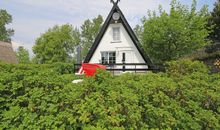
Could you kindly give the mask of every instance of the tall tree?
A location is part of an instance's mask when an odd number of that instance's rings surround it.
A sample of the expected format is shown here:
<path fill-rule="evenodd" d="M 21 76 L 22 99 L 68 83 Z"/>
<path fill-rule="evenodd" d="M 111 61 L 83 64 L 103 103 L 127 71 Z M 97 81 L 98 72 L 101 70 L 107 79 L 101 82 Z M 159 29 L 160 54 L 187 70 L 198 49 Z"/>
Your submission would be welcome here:
<path fill-rule="evenodd" d="M 196 1 L 194 0 L 190 8 L 184 5 L 180 4 L 180 2 L 173 0 L 171 3 L 171 8 L 169 13 L 163 10 L 161 6 L 159 8 L 159 16 L 154 12 L 149 12 L 148 17 L 150 18 L 144 21 L 144 25 L 143 42 L 144 48 L 150 55 L 154 62 L 158 63 L 162 63 L 165 61 L 176 59 L 186 54 L 188 54 L 195 50 L 204 46 L 211 42 L 206 39 L 209 33 L 208 29 L 206 27 L 209 19 L 207 6 L 203 6 L 200 11 L 196 11 Z"/>
<path fill-rule="evenodd" d="M 83 59 L 84 59 L 93 43 L 96 37 L 99 32 L 103 22 L 103 17 L 100 15 L 97 16 L 97 17 L 91 20 L 87 19 L 89 20 L 84 21 L 83 25 L 81 27 L 82 32 L 81 33 L 81 41 L 82 51 L 82 55 Z"/>
<path fill-rule="evenodd" d="M 143 43 L 143 35 L 142 35 L 144 30 L 143 25 L 136 25 L 134 29 L 133 29 L 138 39 L 141 44 Z"/>
<path fill-rule="evenodd" d="M 35 60 L 39 63 L 43 63 L 62 62 L 69 62 L 72 60 L 72 56 L 75 52 L 75 48 L 80 42 L 80 33 L 78 29 L 73 27 L 72 25 L 66 24 L 67 25 L 57 26 L 57 25 L 50 29 L 39 37 L 38 39 L 37 37 L 35 44 L 33 48 L 33 51 L 35 55 Z"/>
<path fill-rule="evenodd" d="M 211 13 L 210 24 L 213 25 L 214 25 L 214 29 L 212 33 L 210 34 L 210 38 L 214 41 L 219 41 L 220 43 L 220 0 L 219 0 L 214 4 L 214 8 L 212 12 Z"/>
<path fill-rule="evenodd" d="M 7 29 L 6 26 L 7 25 L 12 22 L 12 16 L 9 14 L 8 14 L 6 10 L 0 9 L 0 41 L 11 42 L 11 36 L 14 34 L 14 30 L 12 29 Z"/>
<path fill-rule="evenodd" d="M 26 64 L 26 63 L 30 63 L 29 54 L 27 50 L 22 46 L 19 46 L 19 47 L 16 53 L 17 58 L 19 63 Z"/>

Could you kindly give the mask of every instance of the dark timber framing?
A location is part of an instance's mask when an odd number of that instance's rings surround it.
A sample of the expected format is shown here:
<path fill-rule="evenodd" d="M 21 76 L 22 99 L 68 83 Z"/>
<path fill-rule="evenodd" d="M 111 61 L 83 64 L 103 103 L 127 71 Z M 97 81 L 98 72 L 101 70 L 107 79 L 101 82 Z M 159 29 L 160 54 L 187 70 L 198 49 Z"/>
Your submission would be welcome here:
<path fill-rule="evenodd" d="M 144 51 L 138 39 L 130 26 L 127 21 L 125 17 L 120 9 L 117 4 L 118 3 L 114 3 L 114 5 L 109 14 L 100 31 L 95 40 L 86 57 L 84 63 L 89 63 L 99 44 L 105 33 L 108 27 L 111 23 L 113 14 L 116 12 L 118 12 L 120 15 L 120 21 L 128 33 L 131 39 L 135 45 L 141 55 L 146 63 L 148 65 L 149 69 L 154 68 L 154 66 L 151 61 L 147 54 Z"/>

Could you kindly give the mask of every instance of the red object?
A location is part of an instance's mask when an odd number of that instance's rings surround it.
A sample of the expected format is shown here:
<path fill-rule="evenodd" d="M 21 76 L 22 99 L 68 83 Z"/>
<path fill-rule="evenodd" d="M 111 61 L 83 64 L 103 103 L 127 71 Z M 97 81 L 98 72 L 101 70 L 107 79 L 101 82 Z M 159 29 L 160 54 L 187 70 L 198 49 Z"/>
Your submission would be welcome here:
<path fill-rule="evenodd" d="M 83 72 L 87 75 L 85 76 L 92 76 L 96 73 L 97 69 L 99 69 L 106 70 L 106 66 L 98 64 L 94 64 L 84 63 L 82 64 L 82 68 Z"/>

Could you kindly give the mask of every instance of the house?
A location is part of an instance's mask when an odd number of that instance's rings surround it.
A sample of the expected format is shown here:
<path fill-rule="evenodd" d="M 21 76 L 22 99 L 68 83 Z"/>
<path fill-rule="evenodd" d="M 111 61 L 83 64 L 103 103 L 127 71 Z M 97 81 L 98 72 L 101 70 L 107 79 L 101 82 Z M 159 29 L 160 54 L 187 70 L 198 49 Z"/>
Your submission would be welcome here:
<path fill-rule="evenodd" d="M 111 10 L 100 31 L 95 40 L 84 61 L 84 63 L 94 63 L 103 64 L 107 66 L 108 70 L 125 71 L 146 71 L 152 69 L 153 69 L 153 65 L 150 59 L 146 53 L 144 51 L 136 36 L 119 7 L 118 4 L 119 1 L 115 2 L 112 0 L 113 6 Z"/>
<path fill-rule="evenodd" d="M 18 63 L 17 58 L 16 60 L 16 55 L 12 48 L 12 44 L 10 43 L 0 41 L 0 61 L 2 61 L 8 63 L 14 63 L 14 64 Z"/>

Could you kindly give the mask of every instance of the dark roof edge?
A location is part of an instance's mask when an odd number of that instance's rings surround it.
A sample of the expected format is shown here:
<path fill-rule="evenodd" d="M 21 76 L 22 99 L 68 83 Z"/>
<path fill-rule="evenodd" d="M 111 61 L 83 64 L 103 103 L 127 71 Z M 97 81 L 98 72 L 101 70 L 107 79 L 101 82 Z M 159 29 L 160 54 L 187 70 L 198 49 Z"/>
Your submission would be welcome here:
<path fill-rule="evenodd" d="M 128 23 L 125 17 L 120 9 L 117 4 L 115 4 L 109 14 L 101 29 L 101 30 L 97 36 L 85 59 L 84 63 L 89 63 L 90 59 L 91 59 L 93 54 L 98 46 L 103 36 L 105 31 L 107 30 L 108 26 L 109 25 L 113 14 L 115 10 L 116 9 L 120 14 L 122 21 L 122 23 L 124 27 L 128 33 L 136 47 L 146 63 L 148 64 L 149 68 L 153 68 L 154 66 L 152 62 L 148 56 L 143 49 L 140 43 L 139 42 L 139 41 L 132 29 Z"/>
<path fill-rule="evenodd" d="M 153 63 L 152 62 L 148 56 L 143 49 L 143 48 L 139 41 L 130 25 L 128 23 L 124 15 L 118 6 L 116 7 L 119 12 L 121 16 L 122 21 L 123 21 L 122 23 L 128 33 L 136 47 L 146 63 L 150 66 L 148 67 L 151 68 L 153 67 Z"/>
<path fill-rule="evenodd" d="M 98 46 L 98 45 L 100 42 L 103 36 L 105 31 L 106 31 L 109 24 L 112 16 L 117 5 L 114 5 L 109 14 L 101 29 L 94 42 L 87 55 L 84 61 L 84 63 L 89 63 L 90 60 L 94 52 Z"/>

